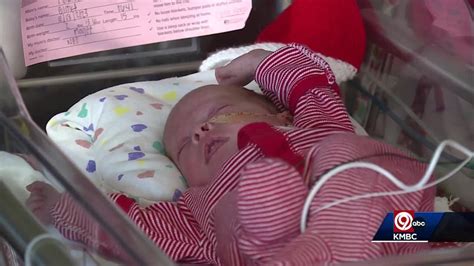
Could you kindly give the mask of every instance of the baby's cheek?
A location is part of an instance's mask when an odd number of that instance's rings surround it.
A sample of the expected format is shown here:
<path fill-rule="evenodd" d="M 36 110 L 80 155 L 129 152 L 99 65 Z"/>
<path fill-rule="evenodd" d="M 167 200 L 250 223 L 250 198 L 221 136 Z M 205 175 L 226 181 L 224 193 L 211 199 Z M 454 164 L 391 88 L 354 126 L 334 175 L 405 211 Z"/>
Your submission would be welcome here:
<path fill-rule="evenodd" d="M 185 174 L 185 177 L 187 182 L 190 187 L 198 187 L 207 185 L 210 181 L 211 180 L 212 180 L 210 175 L 208 175 L 207 171 L 202 171 L 202 169 L 196 169 L 190 173 L 186 176 Z"/>
<path fill-rule="evenodd" d="M 183 166 L 182 173 L 190 187 L 195 187 L 203 185 L 206 181 L 204 177 L 207 173 L 204 168 L 203 170 L 201 164 L 200 165 L 201 158 L 189 156 L 186 161 L 186 162 Z"/>

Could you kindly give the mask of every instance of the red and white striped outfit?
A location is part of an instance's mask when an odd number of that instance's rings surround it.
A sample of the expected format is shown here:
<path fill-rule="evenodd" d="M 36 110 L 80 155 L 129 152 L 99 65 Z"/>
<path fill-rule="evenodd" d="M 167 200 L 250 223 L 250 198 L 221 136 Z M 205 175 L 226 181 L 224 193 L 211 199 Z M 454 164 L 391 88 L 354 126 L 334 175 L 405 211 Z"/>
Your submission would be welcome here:
<path fill-rule="evenodd" d="M 305 265 L 369 259 L 386 255 L 410 252 L 429 247 L 422 244 L 382 244 L 370 242 L 386 213 L 395 209 L 413 209 L 419 211 L 429 211 L 433 209 L 434 189 L 404 195 L 364 199 L 343 204 L 315 213 L 314 209 L 342 198 L 372 192 L 396 190 L 388 180 L 374 172 L 362 169 L 352 169 L 336 175 L 324 185 L 313 202 L 307 229 L 304 234 L 299 234 L 299 219 L 308 189 L 323 173 L 344 162 L 359 160 L 376 163 L 393 173 L 404 182 L 410 184 L 415 183 L 424 171 L 424 166 L 387 144 L 355 135 L 349 118 L 341 99 L 334 75 L 325 61 L 307 48 L 299 45 L 290 45 L 271 54 L 260 64 L 256 72 L 256 80 L 266 95 L 281 109 L 289 110 L 294 117 L 293 128 L 276 128 L 264 123 L 254 123 L 246 126 L 238 134 L 239 151 L 226 162 L 219 173 L 207 186 L 188 189 L 177 203 L 161 202 L 142 209 L 131 199 L 119 194 L 110 196 L 146 234 L 167 254 L 175 261 L 230 265 L 272 263 L 282 262 L 294 265 Z M 94 241 L 93 235 L 97 236 L 96 228 L 72 202 L 67 196 L 63 196 L 52 212 L 55 225 L 66 237 L 93 245 L 105 251 L 111 248 L 105 239 Z M 302 176 L 304 160 L 311 147 L 315 149 L 311 156 L 307 181 Z"/>

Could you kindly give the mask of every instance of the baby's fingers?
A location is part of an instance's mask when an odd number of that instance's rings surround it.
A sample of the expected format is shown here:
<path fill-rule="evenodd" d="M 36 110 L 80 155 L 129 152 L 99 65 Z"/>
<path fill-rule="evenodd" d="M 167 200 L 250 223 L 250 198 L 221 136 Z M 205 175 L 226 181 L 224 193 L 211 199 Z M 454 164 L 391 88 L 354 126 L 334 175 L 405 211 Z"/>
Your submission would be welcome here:
<path fill-rule="evenodd" d="M 26 186 L 26 189 L 31 192 L 35 191 L 39 191 L 43 189 L 45 184 L 45 183 L 40 181 L 36 181 Z"/>
<path fill-rule="evenodd" d="M 44 224 L 50 224 L 52 218 L 49 212 L 49 209 L 41 202 L 33 202 L 29 204 L 28 208 L 39 221 Z"/>
<path fill-rule="evenodd" d="M 35 195 L 28 198 L 25 204 L 26 204 L 27 208 L 31 210 L 32 211 L 34 211 L 42 207 L 43 207 L 45 200 L 44 196 L 39 196 Z"/>
<path fill-rule="evenodd" d="M 232 73 L 232 71 L 229 71 L 229 68 L 225 66 L 223 67 L 219 67 L 215 69 L 215 75 L 217 80 L 219 84 L 223 85 L 227 85 L 228 83 L 232 81 L 233 77 L 234 79 L 235 77 Z"/>
<path fill-rule="evenodd" d="M 240 66 L 236 66 L 231 64 L 223 67 L 220 67 L 216 68 L 215 72 L 216 78 L 219 84 L 224 85 L 244 86 L 248 84 L 253 78 L 252 76 L 241 69 Z"/>
<path fill-rule="evenodd" d="M 40 213 L 42 213 L 42 204 L 36 203 L 32 203 L 34 204 L 30 204 L 30 206 L 28 206 L 28 208 L 33 214 L 37 216 Z"/>

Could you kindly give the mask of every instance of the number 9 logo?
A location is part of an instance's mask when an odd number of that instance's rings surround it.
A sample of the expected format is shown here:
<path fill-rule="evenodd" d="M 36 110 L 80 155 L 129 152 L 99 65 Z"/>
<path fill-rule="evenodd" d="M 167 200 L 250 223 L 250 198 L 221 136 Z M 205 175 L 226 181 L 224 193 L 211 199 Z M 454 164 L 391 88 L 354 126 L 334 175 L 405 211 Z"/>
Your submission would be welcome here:
<path fill-rule="evenodd" d="M 394 224 L 397 229 L 401 231 L 407 231 L 411 229 L 412 227 L 413 220 L 413 216 L 410 213 L 401 211 L 403 212 L 401 212 L 397 213 L 394 219 Z"/>

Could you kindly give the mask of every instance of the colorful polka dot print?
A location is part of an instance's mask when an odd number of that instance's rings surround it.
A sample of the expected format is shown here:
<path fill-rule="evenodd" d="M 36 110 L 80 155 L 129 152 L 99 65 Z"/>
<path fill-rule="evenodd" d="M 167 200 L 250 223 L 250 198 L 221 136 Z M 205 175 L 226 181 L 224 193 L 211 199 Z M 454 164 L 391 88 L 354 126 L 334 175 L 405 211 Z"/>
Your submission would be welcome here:
<path fill-rule="evenodd" d="M 186 93 L 206 83 L 210 84 L 215 82 L 213 74 L 209 73 L 203 76 L 193 77 L 174 78 L 158 81 L 143 82 L 121 85 L 101 91 L 86 97 L 65 112 L 57 115 L 51 119 L 47 126 L 48 134 L 78 166 L 88 178 L 105 191 L 121 191 L 130 197 L 150 201 L 156 201 L 160 200 L 177 201 L 187 187 L 186 180 L 171 160 L 166 155 L 162 138 L 166 119 L 172 106 Z"/>

